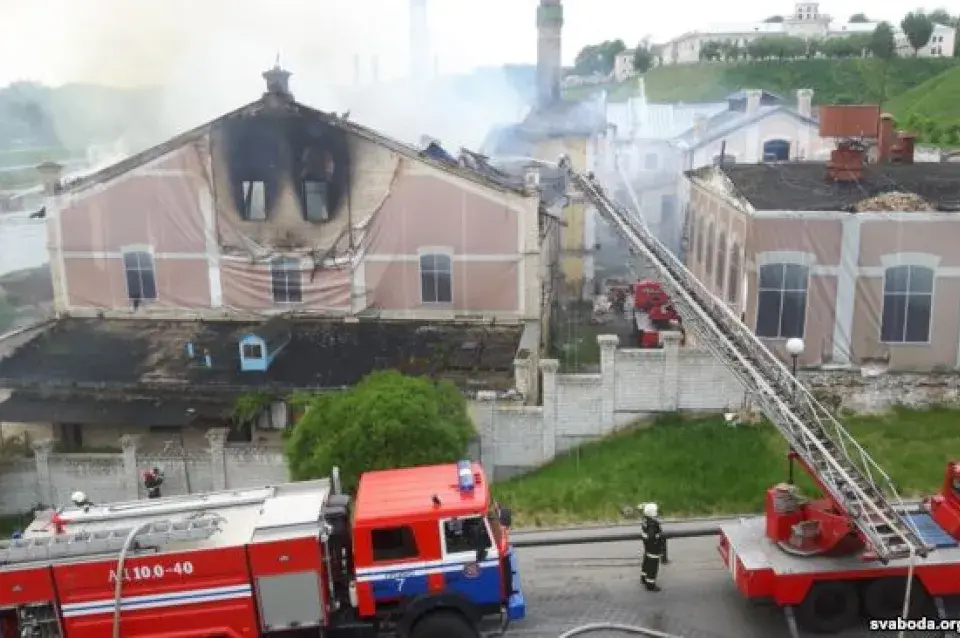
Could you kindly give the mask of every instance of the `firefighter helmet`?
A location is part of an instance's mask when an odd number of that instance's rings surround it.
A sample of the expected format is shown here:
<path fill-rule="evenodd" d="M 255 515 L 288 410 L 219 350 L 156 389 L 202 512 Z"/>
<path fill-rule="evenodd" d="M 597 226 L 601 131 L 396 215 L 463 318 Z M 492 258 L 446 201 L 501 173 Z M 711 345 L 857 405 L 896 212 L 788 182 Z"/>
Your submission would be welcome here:
<path fill-rule="evenodd" d="M 656 503 L 648 503 L 643 506 L 643 512 L 644 516 L 654 518 L 658 516 L 658 508 Z"/>

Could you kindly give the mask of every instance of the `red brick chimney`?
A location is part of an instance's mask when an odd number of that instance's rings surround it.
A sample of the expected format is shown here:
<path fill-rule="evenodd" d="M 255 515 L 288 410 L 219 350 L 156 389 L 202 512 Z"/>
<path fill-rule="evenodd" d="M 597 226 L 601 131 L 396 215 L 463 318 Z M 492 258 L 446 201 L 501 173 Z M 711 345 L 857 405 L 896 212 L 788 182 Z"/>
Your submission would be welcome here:
<path fill-rule="evenodd" d="M 899 134 L 899 145 L 900 149 L 899 158 L 899 162 L 905 164 L 913 164 L 914 162 L 916 134 L 901 131 Z"/>
<path fill-rule="evenodd" d="M 889 163 L 891 156 L 891 149 L 897 140 L 895 135 L 894 126 L 894 120 L 892 115 L 888 113 L 883 113 L 879 119 L 879 126 L 877 148 L 878 152 L 877 157 L 877 163 L 882 164 Z"/>
<path fill-rule="evenodd" d="M 830 159 L 827 164 L 827 179 L 836 182 L 854 182 L 859 181 L 862 175 L 864 155 L 863 149 L 857 144 L 849 140 L 845 140 L 838 143 L 837 148 L 832 151 Z"/>

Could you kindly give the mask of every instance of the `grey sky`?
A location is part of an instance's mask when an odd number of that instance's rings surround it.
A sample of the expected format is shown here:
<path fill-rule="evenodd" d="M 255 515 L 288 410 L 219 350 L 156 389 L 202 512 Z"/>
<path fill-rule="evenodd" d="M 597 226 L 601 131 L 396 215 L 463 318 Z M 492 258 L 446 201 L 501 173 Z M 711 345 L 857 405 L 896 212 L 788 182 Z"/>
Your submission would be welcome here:
<path fill-rule="evenodd" d="M 226 75 L 263 69 L 279 50 L 287 67 L 302 72 L 308 64 L 314 77 L 320 69 L 331 85 L 353 82 L 358 55 L 361 78 L 369 79 L 376 57 L 381 78 L 404 76 L 408 65 L 407 0 L 2 0 L 4 18 L 0 24 L 0 86 L 17 79 L 32 79 L 54 84 L 80 80 L 127 85 L 175 81 L 190 73 L 214 74 L 230 65 Z M 657 41 L 718 22 L 745 22 L 792 11 L 793 2 L 676 0 L 666 5 L 638 0 L 565 0 L 567 20 L 564 33 L 564 59 L 569 63 L 583 44 L 619 37 L 632 44 L 649 34 Z M 442 73 L 461 71 L 480 65 L 534 62 L 536 47 L 534 16 L 537 0 L 429 0 L 432 42 Z M 835 0 L 822 3 L 821 10 L 845 21 L 850 14 L 865 10 L 872 18 L 898 21 L 910 7 L 892 0 Z M 960 0 L 950 0 L 945 9 L 960 13 Z"/>

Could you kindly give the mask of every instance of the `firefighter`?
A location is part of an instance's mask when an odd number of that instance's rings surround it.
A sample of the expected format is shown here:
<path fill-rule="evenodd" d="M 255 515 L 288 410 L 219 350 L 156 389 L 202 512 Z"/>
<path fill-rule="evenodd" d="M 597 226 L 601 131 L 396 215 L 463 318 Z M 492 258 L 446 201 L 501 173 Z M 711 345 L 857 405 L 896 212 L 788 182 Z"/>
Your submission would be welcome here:
<path fill-rule="evenodd" d="M 641 536 L 644 542 L 644 546 L 641 570 L 641 577 L 645 588 L 649 591 L 661 591 L 656 581 L 661 561 L 667 562 L 667 545 L 658 517 L 658 509 L 656 503 L 647 503 L 641 507 L 644 519 L 641 530 Z"/>
<path fill-rule="evenodd" d="M 161 488 L 164 478 L 162 470 L 158 466 L 144 472 L 143 479 L 144 487 L 146 488 L 148 500 L 149 499 L 161 498 Z"/>

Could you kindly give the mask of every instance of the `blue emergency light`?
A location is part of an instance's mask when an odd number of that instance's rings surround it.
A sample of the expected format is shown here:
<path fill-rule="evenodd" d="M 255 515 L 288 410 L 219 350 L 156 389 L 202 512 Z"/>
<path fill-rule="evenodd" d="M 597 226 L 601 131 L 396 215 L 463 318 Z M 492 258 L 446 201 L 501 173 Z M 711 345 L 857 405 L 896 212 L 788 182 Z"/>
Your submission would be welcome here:
<path fill-rule="evenodd" d="M 457 463 L 458 475 L 458 483 L 460 491 L 471 491 L 474 489 L 475 485 L 471 462 L 468 460 L 462 460 Z"/>

